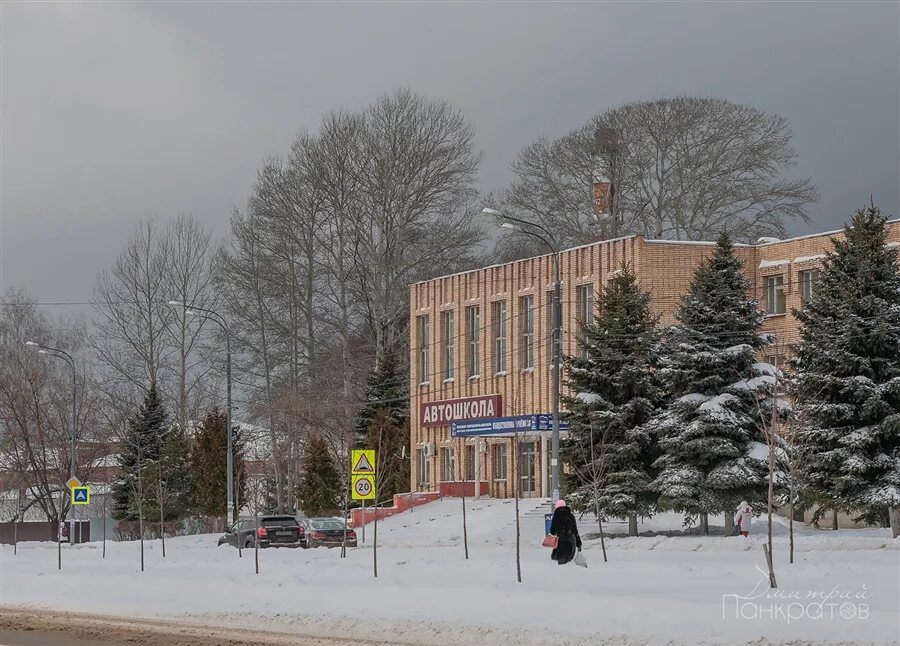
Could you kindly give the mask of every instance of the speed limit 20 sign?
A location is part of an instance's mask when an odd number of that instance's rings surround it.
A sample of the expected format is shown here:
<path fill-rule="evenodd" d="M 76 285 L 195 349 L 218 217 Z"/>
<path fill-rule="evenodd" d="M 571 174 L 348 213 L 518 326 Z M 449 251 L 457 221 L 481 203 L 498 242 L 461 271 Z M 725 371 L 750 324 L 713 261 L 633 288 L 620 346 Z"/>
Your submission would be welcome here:
<path fill-rule="evenodd" d="M 356 500 L 368 500 L 375 499 L 376 495 L 375 484 L 375 475 L 354 475 L 352 478 L 352 497 Z"/>

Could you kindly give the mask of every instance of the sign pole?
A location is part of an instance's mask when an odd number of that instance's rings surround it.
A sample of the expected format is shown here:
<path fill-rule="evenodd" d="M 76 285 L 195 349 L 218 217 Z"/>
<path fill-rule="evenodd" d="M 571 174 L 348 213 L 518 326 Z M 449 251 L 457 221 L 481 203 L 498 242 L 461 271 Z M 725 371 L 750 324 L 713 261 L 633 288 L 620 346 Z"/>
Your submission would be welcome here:
<path fill-rule="evenodd" d="M 361 526 L 361 540 L 362 544 L 365 544 L 365 510 L 366 506 L 365 504 L 365 500 L 362 500 Z"/>

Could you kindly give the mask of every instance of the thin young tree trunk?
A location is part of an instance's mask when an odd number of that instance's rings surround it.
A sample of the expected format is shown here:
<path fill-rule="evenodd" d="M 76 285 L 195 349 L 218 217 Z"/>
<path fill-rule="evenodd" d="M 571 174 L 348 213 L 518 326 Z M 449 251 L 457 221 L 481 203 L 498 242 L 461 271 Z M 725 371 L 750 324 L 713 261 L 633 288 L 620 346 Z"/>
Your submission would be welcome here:
<path fill-rule="evenodd" d="M 602 526 L 602 520 L 598 514 L 598 526 L 600 534 L 601 546 L 603 557 L 604 562 L 608 562 L 606 549 L 605 544 L 604 532 Z"/>
<path fill-rule="evenodd" d="M 769 451 L 769 473 L 767 515 L 768 536 L 767 551 L 769 570 L 770 588 L 777 588 L 774 571 L 773 560 L 773 522 L 774 488 L 775 452 L 774 425 L 770 432 Z"/>
<path fill-rule="evenodd" d="M 257 490 L 254 503 L 254 513 L 255 527 L 254 548 L 255 574 L 259 575 L 259 548 L 258 544 L 259 530 L 259 526 L 258 503 L 259 493 Z"/>
<path fill-rule="evenodd" d="M 700 512 L 700 527 L 702 535 L 709 535 L 709 527 L 708 514 L 705 512 Z"/>
<path fill-rule="evenodd" d="M 104 501 L 103 512 L 103 528 L 102 551 L 102 558 L 105 559 L 106 553 L 106 527 L 107 515 L 106 504 Z M 108 493 L 104 497 L 105 500 L 109 495 Z"/>
<path fill-rule="evenodd" d="M 832 518 L 832 530 L 836 531 L 837 529 L 838 531 L 838 511 L 835 507 L 835 509 L 833 509 Z"/>
<path fill-rule="evenodd" d="M 462 512 L 463 530 L 464 546 L 465 558 L 467 561 L 469 557 L 467 539 L 467 530 L 466 507 L 466 497 L 464 488 L 465 484 L 463 481 L 462 500 Z"/>
<path fill-rule="evenodd" d="M 21 489 L 17 490 L 16 507 L 16 513 L 13 524 L 14 542 L 14 555 L 17 555 L 17 538 L 18 526 L 21 521 L 22 511 L 22 500 Z"/>
<path fill-rule="evenodd" d="M 160 512 L 160 533 L 162 553 L 162 557 L 165 558 L 166 554 L 165 549 L 165 536 L 164 515 L 163 492 L 161 473 L 162 469 L 162 460 L 161 457 L 157 464 L 158 476 L 158 500 Z"/>
<path fill-rule="evenodd" d="M 349 521 L 349 503 L 350 497 L 349 493 L 350 487 L 350 473 L 348 469 L 346 477 L 342 477 L 342 481 L 344 484 L 343 518 L 344 520 L 343 535 L 340 558 L 346 558 L 347 546 L 347 538 L 348 530 L 347 525 Z"/>
<path fill-rule="evenodd" d="M 890 525 L 892 532 L 892 538 L 896 539 L 900 534 L 900 506 L 894 506 L 889 508 Z"/>
<path fill-rule="evenodd" d="M 793 565 L 794 559 L 794 504 L 793 497 L 791 497 L 789 508 L 790 517 L 789 520 L 789 563 Z M 790 495 L 792 496 L 792 490 Z"/>
<path fill-rule="evenodd" d="M 522 583 L 521 562 L 521 548 L 520 544 L 521 540 L 519 507 L 520 487 L 520 459 L 519 455 L 520 449 L 517 437 L 515 440 L 515 457 L 514 492 L 515 504 L 516 526 L 516 566 L 517 582 Z"/>

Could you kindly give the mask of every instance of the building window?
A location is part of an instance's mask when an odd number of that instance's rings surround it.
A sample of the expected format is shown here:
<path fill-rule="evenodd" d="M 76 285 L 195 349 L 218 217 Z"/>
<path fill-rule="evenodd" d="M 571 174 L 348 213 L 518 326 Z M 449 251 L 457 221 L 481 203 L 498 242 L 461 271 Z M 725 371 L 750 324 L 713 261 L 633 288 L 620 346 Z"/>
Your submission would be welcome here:
<path fill-rule="evenodd" d="M 425 490 L 430 489 L 431 478 L 430 473 L 430 460 L 424 449 L 420 449 L 417 451 L 418 457 L 417 455 L 419 470 L 419 490 Z"/>
<path fill-rule="evenodd" d="M 429 315 L 417 316 L 417 337 L 418 341 L 417 352 L 417 365 L 419 382 L 424 383 L 430 381 L 429 366 Z"/>
<path fill-rule="evenodd" d="M 783 354 L 773 354 L 764 356 L 764 362 L 769 364 L 776 368 L 782 372 L 786 369 L 786 356 Z"/>
<path fill-rule="evenodd" d="M 507 372 L 507 306 L 506 301 L 497 301 L 492 304 L 492 325 L 494 341 L 494 369 L 495 373 Z"/>
<path fill-rule="evenodd" d="M 504 444 L 496 444 L 492 446 L 493 454 L 493 467 L 494 479 L 499 480 L 503 480 L 507 479 L 507 446 Z"/>
<path fill-rule="evenodd" d="M 451 447 L 442 449 L 442 481 L 447 482 L 456 481 L 455 470 L 455 448 Z"/>
<path fill-rule="evenodd" d="M 466 459 L 465 464 L 466 475 L 465 480 L 475 480 L 476 463 L 475 460 L 477 447 L 474 445 L 466 445 L 465 450 Z"/>
<path fill-rule="evenodd" d="M 529 369 L 534 367 L 534 295 L 520 297 L 521 352 L 521 369 Z"/>
<path fill-rule="evenodd" d="M 771 276 L 766 278 L 767 308 L 767 314 L 771 315 L 784 314 L 786 311 L 786 300 L 784 288 L 784 276 Z"/>
<path fill-rule="evenodd" d="M 480 375 L 480 310 L 479 306 L 471 306 L 466 308 L 466 325 L 468 377 L 474 377 Z"/>
<path fill-rule="evenodd" d="M 803 302 L 809 301 L 812 297 L 814 293 L 815 285 L 819 280 L 820 272 L 818 269 L 801 271 L 800 274 L 801 298 Z"/>
<path fill-rule="evenodd" d="M 585 326 L 589 325 L 593 322 L 594 312 L 594 291 L 592 285 L 582 285 L 577 288 L 576 298 L 577 308 L 577 324 L 579 346 L 578 353 L 583 358 L 588 358 L 588 352 L 585 346 L 586 337 Z"/>
<path fill-rule="evenodd" d="M 453 379 L 455 376 L 455 366 L 454 362 L 455 354 L 455 336 L 454 313 L 453 310 L 442 312 L 442 372 L 444 380 Z"/>

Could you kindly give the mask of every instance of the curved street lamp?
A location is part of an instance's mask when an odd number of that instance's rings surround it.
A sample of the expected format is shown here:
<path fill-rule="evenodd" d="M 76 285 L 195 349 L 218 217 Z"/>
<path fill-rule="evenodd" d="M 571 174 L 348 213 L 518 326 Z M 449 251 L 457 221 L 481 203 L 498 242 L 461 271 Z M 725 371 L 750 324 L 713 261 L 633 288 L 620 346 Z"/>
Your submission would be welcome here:
<path fill-rule="evenodd" d="M 66 361 L 71 369 L 72 381 L 72 407 L 70 427 L 70 454 L 69 477 L 70 481 L 75 478 L 76 470 L 76 448 L 77 400 L 76 369 L 73 357 L 64 350 L 45 345 L 32 341 L 26 341 L 24 345 L 36 348 L 39 354 L 55 357 Z M 57 536 L 58 550 L 58 568 L 61 569 L 61 544 Z M 66 522 L 66 505 L 61 504 L 62 523 Z M 75 537 L 70 536 L 70 541 Z"/>
<path fill-rule="evenodd" d="M 560 465 L 559 461 L 560 439 L 559 425 L 560 421 L 559 405 L 561 381 L 560 370 L 561 340 L 561 286 L 559 257 L 560 253 L 559 245 L 553 235 L 544 227 L 538 223 L 529 222 L 503 213 L 493 208 L 484 208 L 481 214 L 501 220 L 500 227 L 517 231 L 535 238 L 544 243 L 552 252 L 555 273 L 552 317 L 553 321 L 552 327 L 553 367 L 554 373 L 552 393 L 552 410 L 551 479 L 552 499 L 554 503 L 560 498 Z M 540 233 L 532 229 L 537 229 Z"/>

